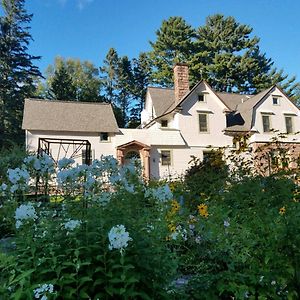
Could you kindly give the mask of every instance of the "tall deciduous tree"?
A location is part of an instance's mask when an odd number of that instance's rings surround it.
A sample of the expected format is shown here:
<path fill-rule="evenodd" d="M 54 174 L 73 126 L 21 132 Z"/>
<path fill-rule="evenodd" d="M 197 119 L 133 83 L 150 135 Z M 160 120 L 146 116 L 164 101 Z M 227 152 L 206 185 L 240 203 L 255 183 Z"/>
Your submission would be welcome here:
<path fill-rule="evenodd" d="M 24 7 L 24 0 L 2 0 L 1 4 L 4 14 L 3 16 L 0 16 L 0 147 L 7 144 L 11 141 L 19 143 L 24 143 L 24 139 L 21 128 L 23 106 L 25 97 L 31 96 L 35 88 L 34 84 L 34 79 L 41 76 L 41 74 L 33 62 L 41 57 L 28 54 L 28 46 L 32 38 L 29 32 L 30 29 L 29 24 L 32 18 L 32 14 L 28 14 Z"/>
<path fill-rule="evenodd" d="M 150 53 L 153 66 L 153 72 L 152 77 L 154 82 L 163 86 L 173 86 L 173 67 L 175 62 L 185 62 L 189 61 L 191 56 L 194 52 L 193 39 L 195 35 L 195 30 L 189 25 L 186 22 L 182 17 L 172 17 L 167 20 L 163 21 L 160 29 L 156 31 L 157 38 L 155 42 L 150 42 L 153 50 Z"/>

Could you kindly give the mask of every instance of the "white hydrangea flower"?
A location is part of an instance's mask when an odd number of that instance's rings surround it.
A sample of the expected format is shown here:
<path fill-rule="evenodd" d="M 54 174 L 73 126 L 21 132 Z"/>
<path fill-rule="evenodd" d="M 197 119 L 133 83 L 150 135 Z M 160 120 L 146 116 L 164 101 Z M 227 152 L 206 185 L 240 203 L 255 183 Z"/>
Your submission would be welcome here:
<path fill-rule="evenodd" d="M 151 188 L 147 189 L 145 193 L 145 197 L 152 197 L 162 202 L 165 202 L 169 200 L 173 199 L 173 195 L 167 183 L 166 185 L 156 188 L 157 189 Z"/>
<path fill-rule="evenodd" d="M 133 240 L 129 237 L 129 233 L 126 230 L 125 226 L 123 225 L 117 225 L 113 227 L 112 227 L 108 234 L 109 242 L 110 242 L 109 247 L 110 250 L 116 249 L 120 250 L 121 254 L 128 245 L 128 242 Z"/>
<path fill-rule="evenodd" d="M 75 160 L 71 158 L 67 158 L 65 157 L 61 159 L 58 162 L 58 168 L 60 169 L 64 169 L 68 168 L 74 164 L 75 162 Z"/>
<path fill-rule="evenodd" d="M 18 187 L 22 188 L 23 185 L 27 185 L 29 181 L 30 177 L 30 176 L 27 170 L 18 168 L 14 168 L 16 169 L 8 169 L 8 172 L 7 170 L 9 180 L 12 184 Z"/>
<path fill-rule="evenodd" d="M 48 299 L 47 294 L 53 294 L 54 292 L 54 288 L 53 284 L 42 284 L 44 285 L 39 285 L 39 287 L 35 289 L 34 288 L 33 294 L 34 292 L 34 297 L 37 299 L 46 300 Z"/>
<path fill-rule="evenodd" d="M 64 228 L 68 230 L 72 231 L 81 225 L 82 221 L 78 220 L 69 220 L 68 222 L 64 223 Z"/>
<path fill-rule="evenodd" d="M 226 220 L 224 220 L 224 227 L 226 228 L 230 226 L 230 223 Z"/>
<path fill-rule="evenodd" d="M 104 206 L 105 205 L 110 202 L 111 198 L 111 193 L 107 192 L 103 192 L 96 198 L 94 198 L 95 201 Z"/>
<path fill-rule="evenodd" d="M 0 188 L 2 191 L 6 191 L 7 189 L 7 185 L 4 183 L 2 183 L 0 187 Z"/>
<path fill-rule="evenodd" d="M 23 226 L 23 221 L 29 220 L 33 220 L 37 219 L 37 215 L 35 209 L 31 203 L 27 203 L 29 204 L 23 204 L 18 207 L 15 212 L 16 226 L 17 230 L 22 224 Z"/>

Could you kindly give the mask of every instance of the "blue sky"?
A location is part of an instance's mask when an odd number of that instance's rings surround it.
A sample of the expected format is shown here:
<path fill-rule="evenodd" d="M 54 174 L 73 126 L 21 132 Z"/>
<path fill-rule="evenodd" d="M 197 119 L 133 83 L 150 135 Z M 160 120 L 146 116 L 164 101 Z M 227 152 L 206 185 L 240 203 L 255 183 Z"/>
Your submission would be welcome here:
<path fill-rule="evenodd" d="M 43 72 L 48 65 L 53 63 L 55 56 L 78 58 L 91 61 L 97 66 L 101 65 L 109 48 L 114 46 L 120 55 L 127 55 L 131 58 L 138 56 L 139 52 L 150 50 L 149 40 L 155 40 L 155 31 L 160 27 L 162 20 L 167 19 L 171 16 L 181 16 L 194 27 L 203 25 L 207 16 L 217 13 L 221 13 L 227 16 L 232 15 L 241 23 L 250 25 L 253 29 L 254 34 L 261 38 L 260 46 L 263 51 L 274 60 L 277 67 L 282 68 L 290 75 L 296 75 L 300 82 L 300 1 L 295 0 L 199 0 L 53 0 L 26 0 L 27 11 L 34 14 L 31 24 L 31 33 L 34 39 L 30 46 L 30 54 L 41 55 L 42 59 L 37 64 Z"/>

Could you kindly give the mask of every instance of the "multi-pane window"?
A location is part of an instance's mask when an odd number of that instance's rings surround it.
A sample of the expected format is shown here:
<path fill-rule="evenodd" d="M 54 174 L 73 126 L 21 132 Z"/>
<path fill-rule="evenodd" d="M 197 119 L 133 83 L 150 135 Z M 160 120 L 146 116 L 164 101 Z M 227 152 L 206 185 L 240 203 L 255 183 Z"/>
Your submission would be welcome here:
<path fill-rule="evenodd" d="M 200 113 L 199 116 L 199 128 L 200 132 L 208 132 L 208 115 L 205 113 Z"/>
<path fill-rule="evenodd" d="M 168 127 L 168 120 L 161 120 L 161 127 L 166 127 L 164 128 Z"/>
<path fill-rule="evenodd" d="M 268 115 L 262 115 L 263 128 L 263 132 L 269 132 L 271 131 L 270 124 L 270 116 Z"/>
<path fill-rule="evenodd" d="M 285 116 L 286 132 L 288 134 L 293 133 L 293 126 L 292 117 L 290 116 Z"/>
<path fill-rule="evenodd" d="M 162 165 L 171 165 L 171 151 L 169 150 L 162 150 L 161 153 L 161 159 Z"/>

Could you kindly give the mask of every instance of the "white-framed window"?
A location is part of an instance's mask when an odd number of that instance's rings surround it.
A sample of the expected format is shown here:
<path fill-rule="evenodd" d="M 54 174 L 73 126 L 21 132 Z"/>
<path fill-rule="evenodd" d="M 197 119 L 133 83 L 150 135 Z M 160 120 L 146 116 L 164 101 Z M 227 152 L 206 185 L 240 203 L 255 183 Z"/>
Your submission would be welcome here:
<path fill-rule="evenodd" d="M 274 97 L 272 98 L 273 104 L 274 105 L 280 105 L 280 101 L 279 97 Z"/>
<path fill-rule="evenodd" d="M 161 121 L 161 127 L 163 128 L 167 128 L 168 126 L 168 120 L 164 119 L 162 120 Z"/>
<path fill-rule="evenodd" d="M 286 133 L 289 134 L 290 134 L 294 132 L 293 125 L 293 117 L 291 116 L 285 116 L 285 117 Z"/>
<path fill-rule="evenodd" d="M 270 132 L 271 130 L 270 116 L 268 115 L 262 115 L 263 133 L 264 132 Z"/>
<path fill-rule="evenodd" d="M 197 114 L 199 115 L 199 131 L 204 133 L 209 131 L 208 122 L 208 114 L 206 113 L 201 113 Z"/>
<path fill-rule="evenodd" d="M 161 150 L 161 163 L 163 166 L 167 166 L 172 164 L 171 154 L 171 150 Z"/>
<path fill-rule="evenodd" d="M 108 132 L 101 132 L 100 135 L 100 141 L 103 142 L 109 142 L 110 140 L 110 138 Z"/>

